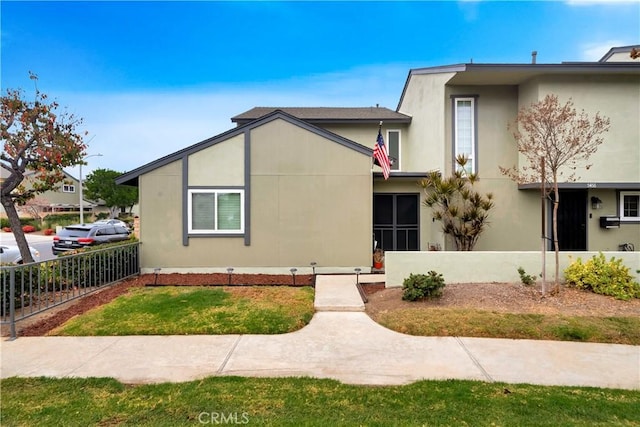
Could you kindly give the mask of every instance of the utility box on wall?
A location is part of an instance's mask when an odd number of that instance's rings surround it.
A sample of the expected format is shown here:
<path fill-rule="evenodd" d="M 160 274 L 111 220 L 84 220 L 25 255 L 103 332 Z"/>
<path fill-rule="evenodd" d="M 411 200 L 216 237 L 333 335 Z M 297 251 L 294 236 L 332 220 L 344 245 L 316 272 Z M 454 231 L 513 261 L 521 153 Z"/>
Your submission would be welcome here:
<path fill-rule="evenodd" d="M 600 219 L 600 227 L 603 228 L 609 229 L 614 228 L 619 228 L 620 226 L 620 218 L 615 216 L 601 216 Z"/>

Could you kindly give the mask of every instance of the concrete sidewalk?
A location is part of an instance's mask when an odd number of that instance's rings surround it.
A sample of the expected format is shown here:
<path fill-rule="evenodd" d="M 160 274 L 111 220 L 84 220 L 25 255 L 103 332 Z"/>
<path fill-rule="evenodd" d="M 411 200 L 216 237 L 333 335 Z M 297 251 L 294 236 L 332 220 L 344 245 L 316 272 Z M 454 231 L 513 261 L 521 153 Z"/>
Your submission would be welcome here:
<path fill-rule="evenodd" d="M 306 376 L 321 378 L 333 378 L 347 383 L 379 385 L 403 384 L 422 379 L 463 379 L 547 385 L 568 385 L 631 389 L 640 389 L 640 346 L 543 341 L 442 337 L 414 337 L 393 332 L 375 323 L 363 312 L 364 308 L 355 284 L 356 276 L 318 276 L 316 287 L 316 314 L 308 326 L 296 332 L 280 335 L 166 336 L 92 337 L 25 337 L 2 342 L 1 377 L 21 376 L 82 377 L 113 377 L 125 383 L 147 383 L 188 381 L 209 376 L 230 375 L 261 377 Z M 360 281 L 380 281 L 380 275 L 360 275 Z"/>

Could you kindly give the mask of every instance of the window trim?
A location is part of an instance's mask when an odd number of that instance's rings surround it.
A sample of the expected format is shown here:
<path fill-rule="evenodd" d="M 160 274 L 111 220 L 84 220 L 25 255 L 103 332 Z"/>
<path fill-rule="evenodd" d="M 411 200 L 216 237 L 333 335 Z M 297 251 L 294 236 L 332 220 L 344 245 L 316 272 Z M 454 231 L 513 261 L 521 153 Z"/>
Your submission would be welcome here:
<path fill-rule="evenodd" d="M 397 132 L 398 136 L 398 149 L 397 166 L 398 167 L 394 168 L 395 164 L 391 166 L 391 171 L 400 171 L 402 170 L 401 166 L 402 164 L 401 160 L 402 156 L 402 134 L 401 129 L 387 129 L 386 135 L 388 139 L 386 139 L 388 146 L 389 156 L 391 156 L 390 133 Z"/>
<path fill-rule="evenodd" d="M 62 187 L 62 192 L 65 193 L 74 193 L 76 192 L 75 187 L 77 187 L 73 184 L 63 184 Z"/>
<path fill-rule="evenodd" d="M 459 101 L 471 101 L 471 154 L 469 157 L 471 169 L 471 173 L 478 173 L 478 110 L 477 106 L 478 102 L 478 95 L 452 95 L 452 151 L 453 155 L 452 162 L 452 166 L 453 170 L 458 170 L 459 167 L 456 162 L 456 158 L 460 154 L 458 148 L 458 121 L 457 106 Z"/>
<path fill-rule="evenodd" d="M 621 222 L 640 222 L 640 216 L 629 217 L 630 216 L 624 216 L 624 196 L 635 196 L 639 198 L 639 204 L 640 202 L 640 191 L 620 191 L 619 196 L 619 202 L 618 206 L 619 210 L 619 217 Z M 639 214 L 640 215 L 640 211 Z"/>
<path fill-rule="evenodd" d="M 245 232 L 245 189 L 229 188 L 209 188 L 205 189 L 199 188 L 193 188 L 187 190 L 187 230 L 189 235 L 196 235 L 200 236 L 204 235 L 213 236 L 242 236 Z M 239 194 L 240 198 L 240 229 L 236 230 L 219 230 L 215 229 L 209 230 L 193 229 L 192 200 L 192 194 L 201 194 L 203 193 L 212 194 L 216 194 L 216 208 L 214 211 L 214 223 L 216 227 L 218 226 L 217 221 L 217 206 L 218 194 Z"/>

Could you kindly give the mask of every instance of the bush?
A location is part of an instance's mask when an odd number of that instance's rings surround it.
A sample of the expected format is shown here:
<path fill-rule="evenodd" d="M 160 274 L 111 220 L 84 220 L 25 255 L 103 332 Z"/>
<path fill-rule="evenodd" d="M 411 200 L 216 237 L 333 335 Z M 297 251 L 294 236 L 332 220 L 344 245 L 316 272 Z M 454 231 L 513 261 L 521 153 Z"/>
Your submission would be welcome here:
<path fill-rule="evenodd" d="M 11 228 L 7 226 L 8 227 L 2 227 L 2 230 L 5 232 L 12 232 Z"/>
<path fill-rule="evenodd" d="M 617 259 L 613 257 L 607 262 L 604 254 L 600 253 L 598 256 L 594 256 L 584 264 L 580 258 L 570 264 L 564 271 L 565 280 L 568 285 L 582 289 L 589 290 L 595 293 L 611 296 L 621 300 L 628 300 L 632 298 L 640 298 L 640 284 L 635 281 L 628 268 L 622 264 L 622 259 Z"/>
<path fill-rule="evenodd" d="M 54 234 L 56 232 L 53 229 L 49 228 L 48 228 L 43 231 L 44 235 L 49 236 Z"/>
<path fill-rule="evenodd" d="M 79 214 L 51 214 L 44 217 L 45 228 L 49 228 L 54 229 L 58 226 L 65 226 L 79 223 L 80 219 Z"/>
<path fill-rule="evenodd" d="M 31 233 L 36 231 L 36 227 L 35 227 L 32 225 L 24 225 L 22 228 L 23 232 L 27 233 Z"/>
<path fill-rule="evenodd" d="M 438 298 L 442 296 L 443 290 L 445 283 L 442 274 L 439 274 L 434 271 L 429 271 L 427 275 L 423 274 L 410 274 L 410 276 L 403 281 L 403 293 L 402 300 L 414 301 L 426 298 Z"/>
<path fill-rule="evenodd" d="M 536 277 L 532 275 L 528 275 L 524 269 L 525 268 L 519 267 L 517 270 L 520 276 L 521 280 L 524 285 L 530 286 L 534 284 L 535 284 Z"/>

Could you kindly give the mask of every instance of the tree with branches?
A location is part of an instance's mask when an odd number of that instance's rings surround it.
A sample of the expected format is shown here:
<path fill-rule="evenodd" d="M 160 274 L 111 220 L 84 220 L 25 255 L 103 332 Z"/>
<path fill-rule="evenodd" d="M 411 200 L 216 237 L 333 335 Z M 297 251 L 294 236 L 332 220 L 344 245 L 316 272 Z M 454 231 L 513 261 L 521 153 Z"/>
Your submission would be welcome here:
<path fill-rule="evenodd" d="M 468 173 L 465 166 L 469 160 L 464 156 L 458 156 L 456 160 L 457 168 L 450 177 L 443 178 L 438 170 L 431 172 L 418 183 L 424 189 L 426 196 L 423 204 L 432 209 L 434 219 L 442 222 L 442 231 L 453 239 L 457 251 L 472 251 L 480 236 L 488 224 L 488 217 L 489 211 L 493 206 L 493 195 L 489 193 L 483 195 L 473 189 L 474 184 L 479 180 L 477 174 Z"/>
<path fill-rule="evenodd" d="M 85 194 L 89 200 L 103 200 L 110 210 L 110 217 L 114 218 L 118 209 L 127 208 L 130 210 L 138 202 L 138 188 L 115 184 L 115 179 L 123 173 L 107 169 L 97 169 L 87 176 L 84 182 L 86 189 Z"/>
<path fill-rule="evenodd" d="M 592 166 L 585 163 L 603 141 L 602 134 L 608 131 L 611 121 L 597 113 L 592 118 L 583 110 L 579 113 L 570 99 L 562 105 L 557 96 L 549 93 L 542 101 L 532 104 L 527 108 L 520 109 L 514 123 L 507 127 L 512 131 L 519 152 L 526 160 L 526 164 L 519 168 L 515 166 L 508 168 L 500 167 L 501 173 L 520 183 L 532 183 L 540 180 L 541 186 L 548 195 L 553 194 L 552 236 L 555 253 L 555 267 L 554 290 L 559 290 L 559 249 L 557 219 L 558 208 L 560 201 L 558 185 L 560 181 L 571 182 L 577 179 L 575 171 L 581 166 L 588 170 Z M 546 293 L 546 286 L 543 279 L 542 294 Z M 546 236 L 542 236 L 546 241 Z"/>
<path fill-rule="evenodd" d="M 23 205 L 38 194 L 54 189 L 65 177 L 63 168 L 75 165 L 82 161 L 86 148 L 82 135 L 75 131 L 82 121 L 69 113 L 55 114 L 58 107 L 57 102 L 50 102 L 47 96 L 39 91 L 36 83 L 35 98 L 32 102 L 25 100 L 23 91 L 19 89 L 8 89 L 0 99 L 0 132 L 3 148 L 0 158 L 0 165 L 8 174 L 1 187 L 1 202 L 5 210 L 23 260 L 27 262 L 34 262 L 21 227 L 16 205 Z M 33 172 L 30 176 L 31 184 L 28 189 L 23 183 L 27 171 Z M 37 83 L 37 75 L 30 73 L 30 79 Z"/>

